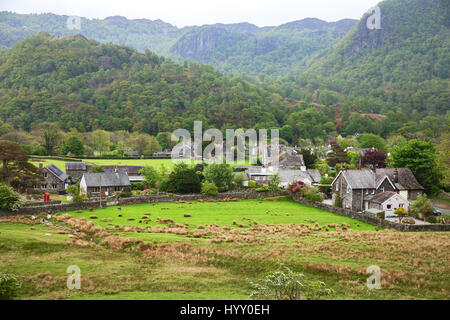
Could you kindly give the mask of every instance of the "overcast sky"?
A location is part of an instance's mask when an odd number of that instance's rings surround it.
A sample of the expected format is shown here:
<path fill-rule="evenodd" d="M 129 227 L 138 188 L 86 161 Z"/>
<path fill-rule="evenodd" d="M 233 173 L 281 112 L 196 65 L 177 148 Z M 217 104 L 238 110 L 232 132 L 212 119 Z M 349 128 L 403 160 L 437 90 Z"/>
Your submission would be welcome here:
<path fill-rule="evenodd" d="M 157 0 L 75 0 L 0 0 L 0 11 L 11 11 L 19 13 L 42 13 L 51 12 L 57 14 L 76 15 L 91 18 L 103 18 L 114 15 L 120 15 L 132 19 L 144 18 L 154 20 L 159 19 L 180 27 L 188 25 L 197 25 L 219 23 L 226 23 L 249 22 L 261 26 L 268 26 L 279 25 L 284 23 L 309 17 L 314 17 L 329 21 L 334 21 L 345 18 L 359 19 L 367 11 L 381 0 Z"/>

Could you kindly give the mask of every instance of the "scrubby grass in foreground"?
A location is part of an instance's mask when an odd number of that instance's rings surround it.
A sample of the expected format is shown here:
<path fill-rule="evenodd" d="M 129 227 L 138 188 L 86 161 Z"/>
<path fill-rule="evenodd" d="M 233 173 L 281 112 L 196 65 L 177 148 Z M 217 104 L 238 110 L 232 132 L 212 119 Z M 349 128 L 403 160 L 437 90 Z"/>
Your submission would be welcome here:
<path fill-rule="evenodd" d="M 112 208 L 61 215 L 51 221 L 60 228 L 38 225 L 28 217 L 0 218 L 0 272 L 15 273 L 24 284 L 19 298 L 73 299 L 245 299 L 252 290 L 247 280 L 257 281 L 278 268 L 282 262 L 294 271 L 304 273 L 308 279 L 323 281 L 336 292 L 332 299 L 449 299 L 450 271 L 449 264 L 450 242 L 448 233 L 402 233 L 390 230 L 374 231 L 373 227 L 351 221 L 348 228 L 342 222 L 344 217 L 325 212 L 323 216 L 309 207 L 286 201 L 250 201 L 143 205 L 122 207 L 122 211 Z M 128 221 L 127 216 L 140 215 L 143 208 L 162 212 L 175 222 L 140 224 L 138 220 Z M 80 291 L 66 289 L 66 267 L 76 264 L 82 269 L 82 287 Z M 369 291 L 366 287 L 366 267 L 376 265 L 381 267 L 382 289 Z M 191 220 L 186 227 L 180 216 L 185 209 L 177 206 L 193 208 Z M 264 222 L 266 211 L 276 211 L 273 207 L 291 211 L 292 215 L 281 215 L 279 209 Z M 240 217 L 250 218 L 242 228 L 229 222 Z M 103 214 L 112 216 L 113 222 L 102 222 Z M 82 231 L 69 238 L 70 230 L 76 227 Z M 222 219 L 217 224 L 210 218 L 216 214 Z M 87 215 L 96 215 L 98 219 L 86 220 Z M 318 221 L 314 223 L 304 223 L 305 219 Z M 117 220 L 120 213 L 124 221 Z"/>

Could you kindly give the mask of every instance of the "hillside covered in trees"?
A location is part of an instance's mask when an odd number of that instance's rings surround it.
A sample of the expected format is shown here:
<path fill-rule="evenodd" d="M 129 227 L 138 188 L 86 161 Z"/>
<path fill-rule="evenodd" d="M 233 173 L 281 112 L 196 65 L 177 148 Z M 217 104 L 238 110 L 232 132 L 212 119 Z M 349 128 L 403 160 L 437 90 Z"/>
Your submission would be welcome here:
<path fill-rule="evenodd" d="M 81 34 L 88 38 L 105 43 L 111 43 L 133 47 L 142 53 L 147 49 L 181 63 L 188 60 L 209 64 L 218 70 L 232 74 L 244 73 L 255 75 L 263 74 L 270 75 L 281 75 L 293 69 L 303 71 L 306 64 L 306 60 L 319 51 L 329 47 L 340 39 L 356 24 L 357 20 L 346 19 L 335 22 L 328 22 L 318 19 L 310 18 L 273 27 L 260 27 L 247 23 L 206 25 L 179 28 L 159 20 L 154 21 L 145 19 L 130 20 L 120 16 L 115 16 L 104 19 L 80 19 L 80 29 L 68 29 L 67 24 L 68 16 L 51 14 L 19 14 L 8 12 L 0 12 L 0 47 L 10 47 L 15 43 L 39 32 L 47 32 L 58 37 Z"/>
<path fill-rule="evenodd" d="M 82 132 L 96 129 L 142 131 L 150 134 L 182 128 L 191 128 L 194 120 L 204 120 L 204 127 L 213 126 L 218 128 L 259 127 L 278 127 L 282 122 L 289 104 L 269 90 L 262 89 L 245 81 L 225 77 L 209 66 L 192 63 L 183 66 L 149 52 L 142 54 L 131 48 L 101 43 L 78 36 L 55 38 L 47 34 L 39 34 L 16 44 L 11 50 L 4 51 L 0 56 L 0 117 L 15 127 L 28 131 L 34 125 L 44 121 L 56 122 L 65 130 L 74 128 Z"/>
<path fill-rule="evenodd" d="M 322 144 L 340 135 L 344 137 L 364 133 L 374 133 L 384 138 L 395 137 L 434 139 L 438 143 L 442 134 L 447 132 L 450 124 L 449 101 L 450 40 L 449 33 L 449 8 L 445 0 L 388 0 L 380 3 L 381 13 L 381 30 L 370 30 L 365 26 L 369 13 L 337 44 L 316 57 L 305 73 L 293 71 L 283 77 L 261 77 L 257 80 L 226 76 L 209 66 L 191 62 L 178 63 L 147 50 L 143 53 L 133 48 L 89 40 L 81 35 L 58 37 L 42 33 L 27 38 L 0 52 L 0 135 L 16 130 L 31 132 L 36 127 L 48 122 L 56 123 L 64 131 L 90 132 L 100 129 L 111 131 L 121 130 L 152 135 L 180 128 L 192 129 L 194 120 L 202 120 L 205 128 L 281 128 L 281 138 L 292 144 Z M 222 27 L 250 30 L 255 29 L 250 25 Z M 306 24 L 320 28 L 321 22 L 311 20 Z M 305 24 L 298 22 L 287 27 L 302 29 Z"/>
<path fill-rule="evenodd" d="M 417 123 L 427 115 L 436 117 L 436 124 L 439 128 L 439 117 L 449 112 L 450 42 L 450 9 L 449 2 L 445 0 L 388 0 L 380 3 L 381 19 L 381 29 L 369 30 L 365 24 L 371 13 L 366 13 L 355 28 L 333 47 L 323 53 L 312 63 L 307 72 L 303 74 L 293 73 L 283 82 L 291 91 L 286 95 L 295 97 L 291 88 L 302 87 L 305 91 L 303 96 L 324 95 L 323 102 L 343 105 L 342 113 L 344 122 L 352 111 L 390 115 L 391 121 L 402 115 L 408 115 L 403 118 L 406 133 L 417 131 Z"/>

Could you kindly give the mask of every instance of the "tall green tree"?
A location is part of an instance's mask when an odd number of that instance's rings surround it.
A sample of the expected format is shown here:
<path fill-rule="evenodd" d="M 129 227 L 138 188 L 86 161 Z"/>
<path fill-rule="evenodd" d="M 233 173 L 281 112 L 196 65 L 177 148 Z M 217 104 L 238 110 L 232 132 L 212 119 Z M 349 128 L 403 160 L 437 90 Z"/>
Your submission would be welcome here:
<path fill-rule="evenodd" d="M 439 188 L 441 175 L 438 166 L 438 155 L 432 142 L 415 139 L 410 141 L 394 147 L 388 162 L 390 167 L 406 168 L 410 168 L 419 183 L 425 188 L 428 193 L 437 191 Z"/>
<path fill-rule="evenodd" d="M 377 135 L 373 134 L 363 134 L 359 136 L 358 137 L 359 147 L 362 148 L 374 148 L 385 153 L 387 152 L 387 149 L 386 144 L 383 138 Z"/>
<path fill-rule="evenodd" d="M 63 142 L 63 143 L 61 147 L 61 154 L 66 155 L 70 153 L 70 154 L 78 156 L 82 156 L 84 153 L 84 145 L 80 138 L 78 136 L 74 135 L 69 135 Z"/>
<path fill-rule="evenodd" d="M 204 170 L 203 174 L 206 181 L 214 183 L 218 188 L 219 192 L 224 192 L 229 190 L 233 188 L 233 168 L 229 164 L 225 163 L 212 163 L 207 166 Z"/>
<path fill-rule="evenodd" d="M 2 164 L 0 171 L 0 182 L 6 184 L 6 185 L 15 187 L 16 189 L 29 187 L 34 183 L 43 179 L 42 171 L 31 163 L 30 164 L 27 152 L 16 143 L 10 141 L 0 140 L 0 160 Z"/>

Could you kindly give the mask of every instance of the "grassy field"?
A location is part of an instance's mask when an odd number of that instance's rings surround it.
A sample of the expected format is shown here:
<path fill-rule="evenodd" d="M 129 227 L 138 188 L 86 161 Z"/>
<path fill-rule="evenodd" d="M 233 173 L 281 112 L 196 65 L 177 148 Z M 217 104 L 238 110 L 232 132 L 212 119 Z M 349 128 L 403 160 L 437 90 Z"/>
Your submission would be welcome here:
<path fill-rule="evenodd" d="M 51 226 L 39 224 L 28 217 L 0 218 L 0 271 L 16 274 L 23 283 L 20 299 L 246 299 L 252 291 L 248 279 L 254 281 L 279 268 L 281 262 L 310 279 L 323 281 L 336 292 L 331 299 L 448 299 L 450 288 L 450 238 L 448 233 L 404 233 L 378 229 L 362 222 L 280 198 L 268 201 L 250 200 L 234 202 L 195 202 L 148 204 L 109 208 L 65 213 L 53 217 Z M 368 290 L 365 284 L 367 279 L 366 268 L 372 265 L 380 265 L 382 290 Z M 66 284 L 68 265 L 79 265 L 82 276 L 81 290 L 67 290 Z"/>
<path fill-rule="evenodd" d="M 172 168 L 174 163 L 171 159 L 83 159 L 84 162 L 88 162 L 93 163 L 100 166 L 121 165 L 144 166 L 152 166 L 155 168 L 159 168 L 163 164 L 168 168 Z M 65 172 L 65 161 L 60 160 L 38 159 L 34 159 L 36 160 L 31 162 L 38 167 L 41 162 L 44 167 L 52 163 Z M 234 162 L 233 165 L 243 165 L 248 164 L 247 162 Z M 190 163 L 194 163 L 193 161 Z"/>
<path fill-rule="evenodd" d="M 174 165 L 171 159 L 85 159 L 82 161 L 87 162 L 94 163 L 101 166 L 112 165 L 123 165 L 144 166 L 149 165 L 158 168 L 163 164 L 168 168 L 170 168 Z M 59 160 L 55 160 L 39 159 L 39 161 L 33 161 L 31 162 L 37 166 L 39 166 L 40 161 L 44 167 L 52 163 L 65 172 L 65 161 Z"/>

